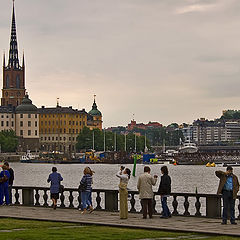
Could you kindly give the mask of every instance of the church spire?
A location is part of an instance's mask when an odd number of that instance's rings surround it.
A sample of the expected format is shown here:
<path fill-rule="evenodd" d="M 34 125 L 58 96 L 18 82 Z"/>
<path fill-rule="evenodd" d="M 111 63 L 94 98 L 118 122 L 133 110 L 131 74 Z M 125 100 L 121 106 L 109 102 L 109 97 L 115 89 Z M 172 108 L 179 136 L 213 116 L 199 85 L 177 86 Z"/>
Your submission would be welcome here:
<path fill-rule="evenodd" d="M 3 66 L 5 69 L 5 53 L 4 51 L 3 58 Z"/>
<path fill-rule="evenodd" d="M 23 52 L 23 56 L 22 65 L 23 69 L 25 66 L 25 61 L 24 54 L 24 50 Z"/>
<path fill-rule="evenodd" d="M 14 1 L 14 0 L 13 1 L 13 7 L 12 18 L 11 35 L 10 41 L 9 58 L 8 67 L 11 68 L 19 69 L 18 49 L 17 44 L 16 26 L 15 18 Z"/>

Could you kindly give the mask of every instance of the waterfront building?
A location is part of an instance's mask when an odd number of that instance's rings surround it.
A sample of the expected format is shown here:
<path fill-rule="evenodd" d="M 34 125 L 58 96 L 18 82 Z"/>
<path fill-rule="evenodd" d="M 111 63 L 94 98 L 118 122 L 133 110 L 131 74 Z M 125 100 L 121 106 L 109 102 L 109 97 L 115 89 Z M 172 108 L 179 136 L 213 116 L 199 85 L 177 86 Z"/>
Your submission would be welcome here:
<path fill-rule="evenodd" d="M 91 111 L 89 111 L 87 119 L 87 127 L 91 130 L 98 128 L 98 129 L 102 130 L 102 113 L 98 110 L 95 98 L 96 96 L 95 94 L 94 96 L 94 100 Z"/>
<path fill-rule="evenodd" d="M 239 141 L 240 137 L 240 122 L 236 121 L 229 121 L 225 123 L 225 125 L 226 131 L 225 129 L 226 135 L 226 140 L 231 142 L 235 141 Z"/>
<path fill-rule="evenodd" d="M 240 137 L 240 122 L 236 121 L 229 121 L 231 120 L 225 121 L 221 120 L 209 121 L 205 119 L 202 119 L 194 121 L 193 126 L 193 141 L 200 145 L 213 144 L 224 142 L 230 142 L 239 141 Z"/>
<path fill-rule="evenodd" d="M 184 127 L 180 127 L 181 132 L 182 131 L 185 143 L 186 142 L 193 142 L 193 125 L 189 125 Z"/>
<path fill-rule="evenodd" d="M 9 52 L 9 56 L 7 65 L 6 66 L 5 58 L 5 54 L 4 52 L 3 61 L 3 86 L 2 91 L 1 106 L 17 106 L 21 103 L 24 98 L 26 92 L 25 85 L 25 73 L 24 54 L 23 56 L 22 65 L 20 65 L 18 55 L 18 49 L 16 29 L 15 15 L 14 6 L 14 1 L 13 4 L 12 21 L 11 30 L 10 45 Z"/>
<path fill-rule="evenodd" d="M 19 140 L 19 151 L 28 151 L 26 150 L 37 151 L 39 148 L 39 115 L 38 110 L 36 106 L 32 104 L 32 101 L 30 100 L 28 95 L 26 95 L 22 102 L 23 103 L 16 107 L 15 116 L 16 121 L 15 128 L 16 136 L 18 136 Z"/>
<path fill-rule="evenodd" d="M 163 125 L 157 122 L 151 122 L 150 120 L 148 124 L 141 123 L 137 123 L 134 119 L 132 120 L 131 121 L 129 125 L 128 123 L 127 129 L 128 131 L 132 131 L 134 129 L 139 129 L 146 130 L 148 128 L 161 128 Z"/>
<path fill-rule="evenodd" d="M 0 109 L 0 131 L 7 130 L 15 130 L 15 108 L 8 106 L 1 106 Z"/>
<path fill-rule="evenodd" d="M 25 73 L 24 54 L 21 66 L 19 62 L 15 15 L 14 2 L 13 0 L 13 7 L 11 29 L 10 45 L 8 63 L 5 62 L 5 52 L 3 58 L 3 84 L 0 111 L 0 131 L 13 129 L 19 138 L 19 150 L 24 151 L 29 150 L 33 151 L 41 149 L 48 151 L 74 152 L 78 134 L 79 134 L 84 126 L 94 129 L 97 128 L 102 130 L 102 113 L 98 110 L 94 94 L 94 101 L 91 112 L 87 113 L 84 109 L 80 110 L 74 109 L 71 107 L 62 107 L 57 104 L 57 107 L 49 108 L 43 107 L 39 109 L 35 106 L 26 94 L 25 83 Z"/>
<path fill-rule="evenodd" d="M 85 109 L 80 110 L 74 109 L 70 106 L 71 107 L 62 107 L 58 105 L 52 108 L 47 108 L 43 106 L 38 110 L 40 115 L 39 120 L 40 140 L 41 150 L 46 151 L 52 151 L 69 152 L 67 153 L 75 152 L 75 146 L 77 141 L 77 137 L 79 133 L 80 133 L 84 126 L 87 126 L 87 121 L 88 115 Z"/>

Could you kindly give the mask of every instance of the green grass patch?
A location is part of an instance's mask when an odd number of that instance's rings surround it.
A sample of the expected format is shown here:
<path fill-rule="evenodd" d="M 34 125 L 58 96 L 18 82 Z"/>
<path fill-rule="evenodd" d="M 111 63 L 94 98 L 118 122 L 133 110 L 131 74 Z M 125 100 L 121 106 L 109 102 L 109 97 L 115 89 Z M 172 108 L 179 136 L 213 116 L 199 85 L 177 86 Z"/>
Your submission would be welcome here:
<path fill-rule="evenodd" d="M 55 222 L 39 221 L 8 219 L 0 218 L 0 239 L 9 240 L 32 240 L 36 239 L 51 240 L 66 240 L 79 239 L 83 240 L 86 239 L 90 240 L 92 239 L 109 240 L 124 239 L 122 240 L 139 239 L 149 239 L 166 240 L 166 238 L 170 238 L 178 240 L 200 239 L 207 240 L 223 240 L 240 239 L 238 238 L 229 237 L 223 236 L 209 236 L 197 234 L 189 233 L 179 233 L 173 232 L 157 231 L 137 229 L 119 228 L 114 227 L 96 226 L 92 225 L 82 226 L 78 224 L 64 223 Z M 5 230 L 9 230 L 11 232 L 5 232 Z"/>

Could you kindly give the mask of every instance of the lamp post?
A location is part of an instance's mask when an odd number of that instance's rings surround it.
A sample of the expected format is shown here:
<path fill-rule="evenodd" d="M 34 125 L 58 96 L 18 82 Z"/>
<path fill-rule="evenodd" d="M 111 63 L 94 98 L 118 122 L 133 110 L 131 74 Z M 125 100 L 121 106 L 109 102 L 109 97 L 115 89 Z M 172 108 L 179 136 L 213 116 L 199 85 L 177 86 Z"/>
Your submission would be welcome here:
<path fill-rule="evenodd" d="M 134 133 L 135 135 L 135 149 L 134 150 L 136 154 L 137 151 L 136 138 L 136 133 Z"/>
<path fill-rule="evenodd" d="M 117 149 L 116 138 L 116 131 L 114 134 L 114 150 L 116 153 Z"/>
<path fill-rule="evenodd" d="M 103 132 L 104 138 L 104 144 L 103 142 L 104 146 L 104 153 L 106 149 L 106 141 L 105 130 L 105 128 Z"/>
<path fill-rule="evenodd" d="M 93 142 L 92 141 L 93 151 L 95 147 L 94 145 L 95 141 L 94 143 L 94 129 L 93 131 L 93 138 L 92 140 Z"/>
<path fill-rule="evenodd" d="M 125 152 L 127 152 L 127 134 L 125 132 Z"/>
<path fill-rule="evenodd" d="M 147 152 L 148 148 L 147 150 L 146 137 L 146 132 L 145 134 L 145 146 L 144 151 Z"/>

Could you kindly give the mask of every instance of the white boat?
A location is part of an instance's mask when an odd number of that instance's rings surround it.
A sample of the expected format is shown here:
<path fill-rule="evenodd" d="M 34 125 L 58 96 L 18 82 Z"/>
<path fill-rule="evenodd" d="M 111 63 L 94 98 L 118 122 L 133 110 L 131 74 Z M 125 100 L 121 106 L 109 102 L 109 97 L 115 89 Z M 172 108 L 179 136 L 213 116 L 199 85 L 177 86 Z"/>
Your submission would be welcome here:
<path fill-rule="evenodd" d="M 195 143 L 188 142 L 184 142 L 182 146 L 179 147 L 179 152 L 182 153 L 196 153 L 198 150 L 198 148 Z"/>
<path fill-rule="evenodd" d="M 33 160 L 39 157 L 39 155 L 35 155 L 31 154 L 30 150 L 27 150 L 27 153 L 24 155 L 22 155 L 20 161 L 26 161 Z"/>

